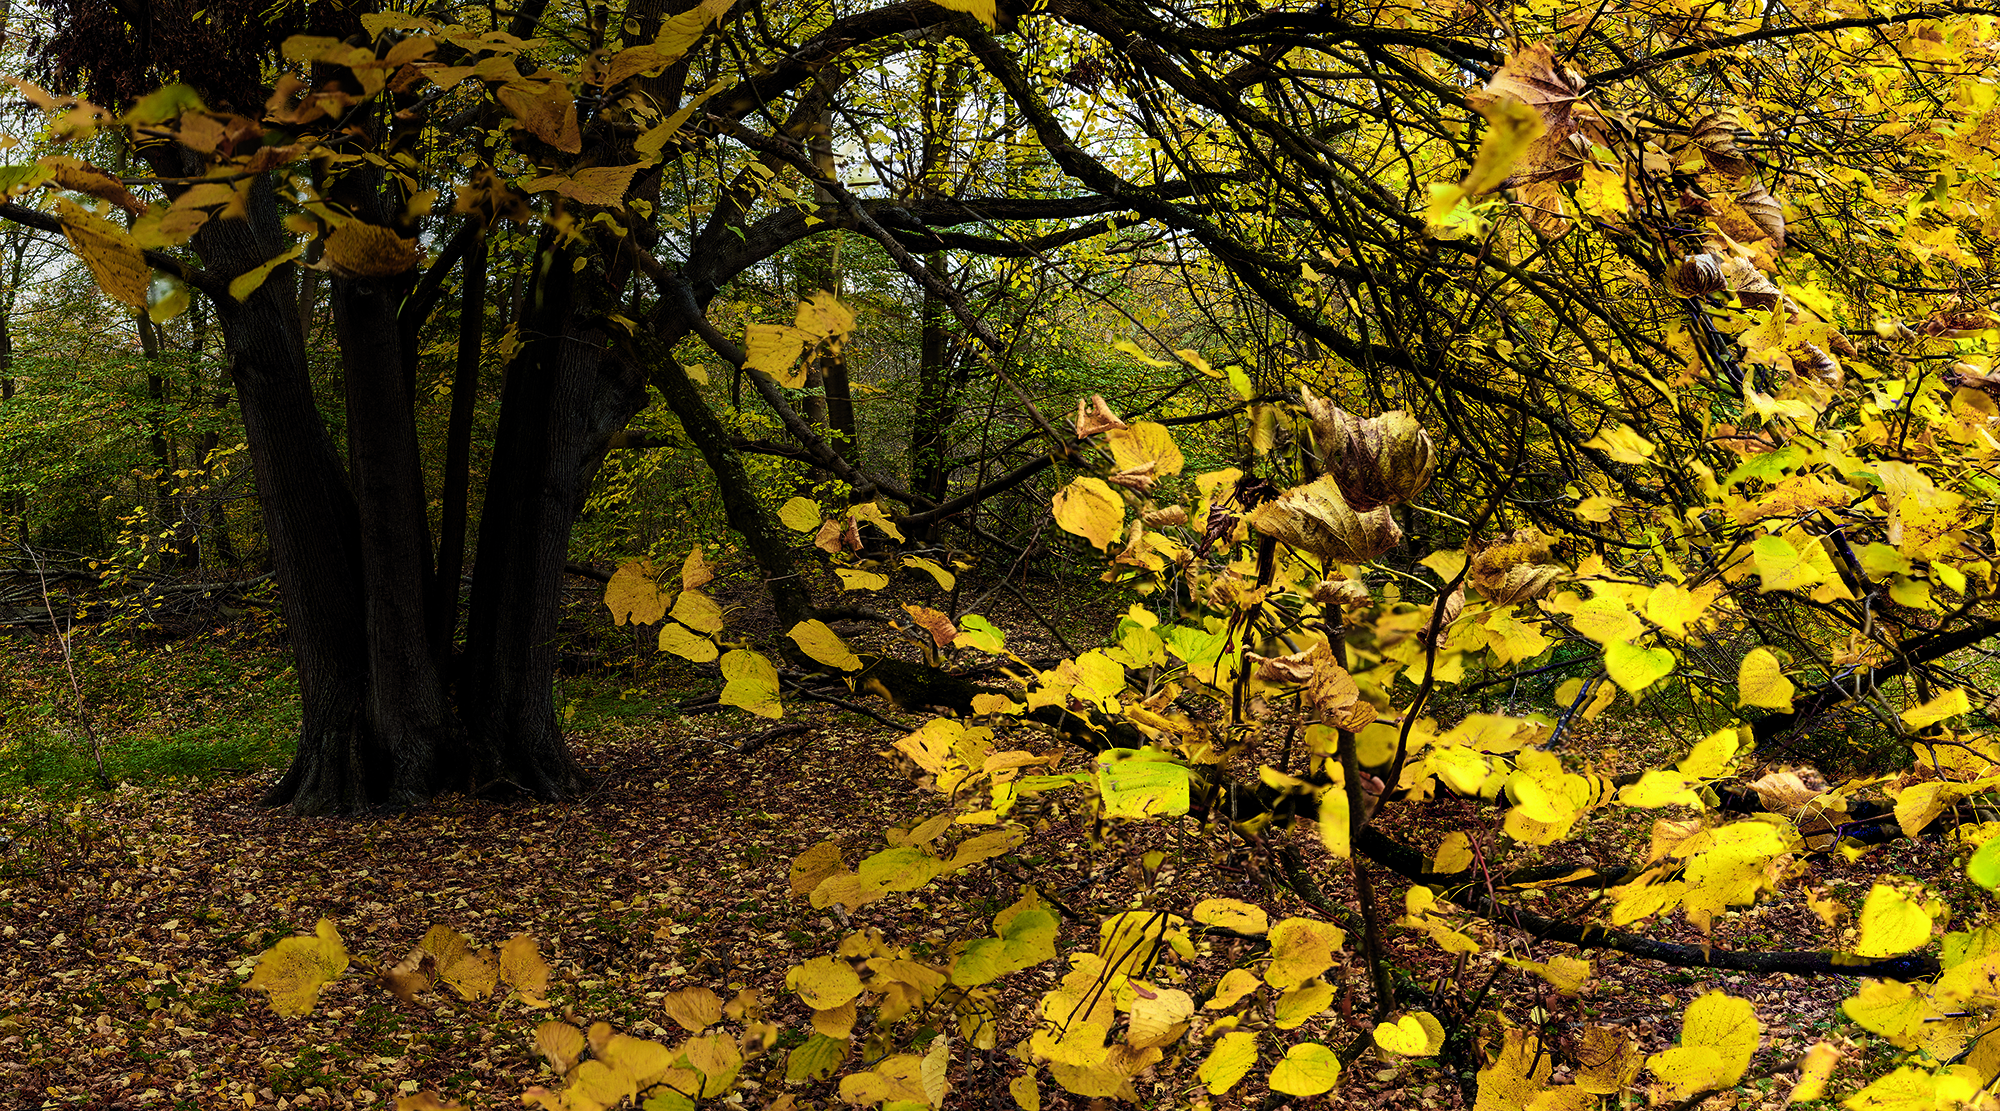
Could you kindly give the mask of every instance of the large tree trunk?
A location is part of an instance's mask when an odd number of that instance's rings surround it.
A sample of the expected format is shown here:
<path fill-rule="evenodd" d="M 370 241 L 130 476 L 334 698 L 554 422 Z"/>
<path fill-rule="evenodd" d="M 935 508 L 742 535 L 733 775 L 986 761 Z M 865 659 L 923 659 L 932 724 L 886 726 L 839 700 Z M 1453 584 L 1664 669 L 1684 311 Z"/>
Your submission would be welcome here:
<path fill-rule="evenodd" d="M 462 703 L 470 735 L 471 789 L 482 792 L 506 786 L 546 800 L 572 796 L 586 784 L 561 735 L 552 697 L 562 585 L 571 529 L 610 440 L 647 401 L 643 383 L 616 341 L 597 323 L 589 277 L 573 277 L 571 253 L 544 240 L 523 319 L 535 326 L 522 330 L 538 336 L 507 370 L 492 470 L 482 513 L 461 683 Z"/>
<path fill-rule="evenodd" d="M 289 267 L 281 267 L 243 302 L 218 302 L 232 383 L 239 399 L 289 638 L 302 687 L 302 719 L 294 763 L 265 799 L 307 815 L 369 809 L 386 796 L 394 757 L 371 733 L 367 724 L 368 672 L 359 513 L 340 461 L 316 408 L 307 369 Z M 269 185 L 259 185 L 248 220 L 210 222 L 196 238 L 196 247 L 213 271 L 227 275 L 246 271 L 283 250 Z"/>

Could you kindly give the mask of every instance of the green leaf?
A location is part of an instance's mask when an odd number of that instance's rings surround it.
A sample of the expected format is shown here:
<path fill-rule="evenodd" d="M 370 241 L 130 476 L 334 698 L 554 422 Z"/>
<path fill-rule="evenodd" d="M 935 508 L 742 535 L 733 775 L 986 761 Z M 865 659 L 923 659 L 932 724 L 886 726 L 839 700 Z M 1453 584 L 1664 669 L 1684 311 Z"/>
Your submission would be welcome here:
<path fill-rule="evenodd" d="M 1606 671 L 1610 678 L 1635 698 L 1651 684 L 1669 675 L 1676 666 L 1675 656 L 1670 650 L 1663 648 L 1645 649 L 1622 641 L 1609 644 L 1605 650 Z"/>
<path fill-rule="evenodd" d="M 1114 818 L 1138 818 L 1185 814 L 1189 807 L 1189 771 L 1169 754 L 1155 749 L 1109 749 L 1097 757 L 1097 781 L 1106 816 Z"/>
<path fill-rule="evenodd" d="M 205 110 L 199 96 L 190 87 L 180 84 L 171 84 L 140 97 L 123 119 L 127 125 L 146 126 L 155 125 L 177 119 L 185 112 Z"/>
<path fill-rule="evenodd" d="M 788 1083 L 798 1084 L 830 1077 L 846 1057 L 849 1044 L 848 1040 L 831 1038 L 815 1032 L 805 1043 L 793 1049 L 787 1058 L 786 1077 Z"/>
<path fill-rule="evenodd" d="M 1967 863 L 1967 875 L 1974 882 L 1989 890 L 2000 889 L 2000 835 L 1985 841 Z"/>
<path fill-rule="evenodd" d="M 1038 906 L 1021 911 L 1006 922 L 998 938 L 981 938 L 970 942 L 950 967 L 950 982 L 958 987 L 975 987 L 1003 976 L 1053 959 L 1057 954 L 1055 943 L 1058 925 L 1055 914 Z"/>
<path fill-rule="evenodd" d="M 1204 1083 L 1212 1096 L 1226 1093 L 1240 1081 L 1257 1062 L 1257 1034 L 1243 1031 L 1231 1031 L 1223 1034 L 1197 1071 L 1196 1078 Z"/>
<path fill-rule="evenodd" d="M 1002 653 L 1005 648 L 1005 634 L 985 617 L 977 614 L 964 614 L 959 619 L 960 632 L 957 644 L 994 654 Z"/>
<path fill-rule="evenodd" d="M 1326 1045 L 1308 1042 L 1294 1045 L 1283 1060 L 1273 1069 L 1268 1082 L 1272 1091 L 1295 1096 L 1315 1096 L 1332 1089 L 1337 1082 L 1341 1071 L 1338 1055 Z"/>

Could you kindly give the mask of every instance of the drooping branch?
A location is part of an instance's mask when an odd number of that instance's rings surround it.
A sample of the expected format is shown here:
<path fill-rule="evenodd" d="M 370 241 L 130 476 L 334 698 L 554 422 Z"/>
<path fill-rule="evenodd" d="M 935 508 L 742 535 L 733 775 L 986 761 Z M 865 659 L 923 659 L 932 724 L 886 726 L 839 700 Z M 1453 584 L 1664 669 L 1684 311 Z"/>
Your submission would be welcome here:
<path fill-rule="evenodd" d="M 1477 887 L 1447 889 L 1444 895 L 1457 905 L 1496 924 L 1508 926 L 1544 940 L 1566 943 L 1585 949 L 1608 949 L 1680 967 L 1721 969 L 1759 974 L 1862 976 L 1903 981 L 1919 980 L 1937 975 L 1942 969 L 1936 957 L 1918 955 L 1882 958 L 1868 958 L 1828 951 L 1732 951 L 1716 947 L 1665 942 L 1591 924 L 1543 917 L 1505 906 Z M 1415 883 L 1424 872 L 1422 854 L 1369 827 L 1359 831 L 1354 848 Z"/>

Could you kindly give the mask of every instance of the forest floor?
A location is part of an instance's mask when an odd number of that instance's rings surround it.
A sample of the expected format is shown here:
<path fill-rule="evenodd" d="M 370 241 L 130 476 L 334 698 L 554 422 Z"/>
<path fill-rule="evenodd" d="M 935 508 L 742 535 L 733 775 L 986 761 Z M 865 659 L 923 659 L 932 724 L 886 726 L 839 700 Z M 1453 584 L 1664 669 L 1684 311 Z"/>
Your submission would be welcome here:
<path fill-rule="evenodd" d="M 985 932 L 990 914 L 1014 900 L 1025 878 L 1087 913 L 1063 924 L 1061 952 L 1095 945 L 1095 916 L 1143 897 L 1178 911 L 1214 895 L 1254 899 L 1278 915 L 1346 916 L 1356 897 L 1347 865 L 1324 858 L 1310 829 L 1290 833 L 1321 889 L 1318 907 L 1282 888 L 1233 834 L 1185 828 L 1106 834 L 1086 814 L 1057 814 L 1018 854 L 924 889 L 865 907 L 845 925 L 791 893 L 787 872 L 796 855 L 830 838 L 852 859 L 881 845 L 882 829 L 938 810 L 885 753 L 896 734 L 838 708 L 797 703 L 787 717 L 809 726 L 743 754 L 727 742 L 762 723 L 678 714 L 616 682 L 592 688 L 573 743 L 598 788 L 571 805 L 499 804 L 449 796 L 416 813 L 365 820 L 300 820 L 259 806 L 269 766 L 174 781 L 130 777 L 109 793 L 20 790 L 0 804 L 0 1106 L 117 1108 L 394 1108 L 397 1098 L 428 1090 L 479 1108 L 518 1107 L 524 1089 L 554 1080 L 533 1047 L 533 1026 L 551 1016 L 677 1039 L 660 1001 L 680 988 L 759 989 L 788 1039 L 746 1069 L 742 1107 L 839 1107 L 830 1084 L 786 1085 L 783 1049 L 801 1040 L 809 1015 L 783 985 L 788 966 L 833 951 L 847 931 L 870 926 L 924 954 Z M 1650 1053 L 1673 1044 L 1685 1004 L 1713 988 L 1754 1000 L 1767 1026 L 1744 1088 L 1710 1106 L 1783 1107 L 1796 1058 L 1815 1041 L 1832 1041 L 1847 1057 L 1829 1097 L 1857 1087 L 1874 1043 L 1836 1011 L 1853 984 L 1670 968 L 1599 951 L 1590 985 L 1572 997 L 1489 957 L 1538 960 L 1576 951 L 1469 923 L 1488 951 L 1461 972 L 1416 931 L 1391 927 L 1389 943 L 1410 1003 L 1490 1029 L 1498 1014 L 1543 1028 L 1559 1062 L 1586 1024 L 1628 1029 Z M 488 947 L 530 933 L 554 971 L 547 1011 L 494 996 L 470 1004 L 439 990 L 402 1004 L 375 979 L 441 923 Z M 246 984 L 259 952 L 331 918 L 358 965 L 327 987 L 311 1015 L 282 1019 Z M 1472 1106 L 1470 1065 L 1382 1059 L 1368 1053 L 1318 1106 L 1442 1110 Z M 1733 948 L 1826 949 L 1829 937 L 1794 883 L 1770 901 L 1717 922 L 1714 943 Z M 1857 865 L 1821 861 L 1813 881 L 1855 909 L 1876 874 L 1934 875 L 1950 848 L 1904 840 Z M 1022 1066 L 1003 1052 L 957 1057 L 948 1107 L 1008 1109 L 1007 1082 Z M 1392 832 L 1429 851 L 1446 832 L 1496 820 L 1449 800 L 1401 807 L 1384 817 Z M 1312 1033 L 1339 1046 L 1371 1027 L 1366 971 L 1352 957 L 1329 973 L 1343 999 Z M 1645 825 L 1609 810 L 1571 852 L 1644 856 Z M 1203 1102 L 1189 1063 L 1170 1060 L 1138 1086 L 1148 1106 L 1185 1107 Z M 1003 1001 L 1002 1051 L 1030 1029 L 1032 1002 L 1054 978 L 1047 968 L 1024 973 Z M 1223 943 L 1186 969 L 1197 999 L 1243 952 Z M 1214 1104 L 1272 1111 L 1286 1104 L 1251 1081 Z M 1528 909 L 1558 916 L 1583 912 L 1581 895 L 1532 892 Z M 1611 735 L 1594 738 L 1604 772 L 1639 764 Z M 1378 877 L 1373 893 L 1388 917 L 1401 913 L 1403 886 Z M 1698 942 L 1702 937 L 1678 919 L 1655 927 L 1655 937 Z M 1043 1107 L 1084 1111 L 1045 1081 Z M 241 666 L 260 675 L 283 662 L 250 653 Z M 1147 848 L 1167 853 L 1155 873 L 1137 866 Z"/>

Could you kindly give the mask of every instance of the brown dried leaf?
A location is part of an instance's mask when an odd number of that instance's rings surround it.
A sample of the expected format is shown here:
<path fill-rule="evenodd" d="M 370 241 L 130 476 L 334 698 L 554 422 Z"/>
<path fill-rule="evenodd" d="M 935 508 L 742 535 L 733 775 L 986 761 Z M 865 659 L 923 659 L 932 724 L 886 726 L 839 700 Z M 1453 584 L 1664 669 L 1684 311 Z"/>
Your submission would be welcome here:
<path fill-rule="evenodd" d="M 1736 133 L 1741 129 L 1739 113 L 1733 108 L 1705 115 L 1691 127 L 1691 140 L 1698 149 L 1709 168 L 1727 176 L 1740 178 L 1752 174 L 1755 168 L 1736 143 Z"/>
<path fill-rule="evenodd" d="M 719 996 L 707 987 L 691 987 L 669 994 L 661 1003 L 668 1017 L 690 1033 L 699 1033 L 722 1020 L 723 1004 Z"/>
<path fill-rule="evenodd" d="M 135 310 L 144 310 L 151 281 L 151 269 L 138 245 L 124 229 L 90 212 L 77 203 L 64 199 L 57 201 L 57 214 L 63 224 L 63 231 L 73 250 L 90 271 L 101 289 L 109 296 Z"/>
<path fill-rule="evenodd" d="M 389 277 L 409 271 L 423 260 L 413 240 L 405 239 L 389 228 L 351 220 L 334 230 L 325 243 L 324 261 L 337 276 L 353 278 Z"/>
<path fill-rule="evenodd" d="M 907 612 L 915 623 L 929 633 L 937 647 L 941 649 L 949 647 L 959 635 L 959 631 L 946 615 L 942 612 L 919 605 L 904 604 L 902 608 Z"/>
<path fill-rule="evenodd" d="M 402 1002 L 412 1005 L 416 1004 L 416 996 L 431 989 L 435 981 L 436 962 L 434 956 L 419 947 L 413 949 L 401 961 L 382 972 L 380 977 L 387 988 Z"/>
<path fill-rule="evenodd" d="M 50 155 L 39 159 L 40 163 L 52 172 L 53 180 L 63 188 L 110 202 L 136 216 L 146 211 L 146 205 L 133 196 L 117 177 L 83 160 L 61 155 Z"/>
<path fill-rule="evenodd" d="M 1092 395 L 1087 401 L 1079 399 L 1075 424 L 1078 438 L 1082 439 L 1109 429 L 1123 429 L 1127 426 L 1110 408 L 1101 395 Z"/>
<path fill-rule="evenodd" d="M 536 1029 L 534 1039 L 536 1048 L 558 1074 L 567 1074 L 582 1054 L 585 1046 L 584 1032 L 564 1022 L 550 1021 L 541 1023 Z"/>
<path fill-rule="evenodd" d="M 1783 249 L 1786 239 L 1786 225 L 1781 204 L 1771 195 L 1760 181 L 1753 180 L 1737 194 L 1736 202 L 1764 237 L 1770 239 L 1776 248 Z"/>
<path fill-rule="evenodd" d="M 542 141 L 564 153 L 577 154 L 582 150 L 578 113 L 574 98 L 567 86 L 558 82 L 531 83 L 518 81 L 503 86 L 495 93 L 496 97 L 522 127 Z"/>
<path fill-rule="evenodd" d="M 1366 513 L 1357 513 L 1347 505 L 1333 476 L 1329 475 L 1289 491 L 1276 500 L 1258 507 L 1247 518 L 1254 528 L 1330 563 L 1364 563 L 1388 551 L 1402 540 L 1402 532 L 1386 505 Z"/>
<path fill-rule="evenodd" d="M 540 954 L 536 940 L 531 934 L 522 933 L 511 938 L 501 948 L 498 961 L 500 978 L 514 988 L 524 1003 L 531 1008 L 547 1007 L 546 994 L 551 970 Z"/>

